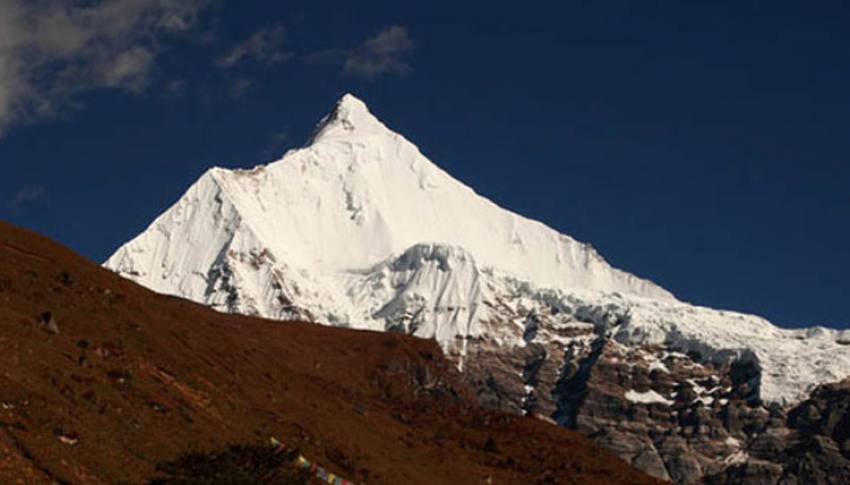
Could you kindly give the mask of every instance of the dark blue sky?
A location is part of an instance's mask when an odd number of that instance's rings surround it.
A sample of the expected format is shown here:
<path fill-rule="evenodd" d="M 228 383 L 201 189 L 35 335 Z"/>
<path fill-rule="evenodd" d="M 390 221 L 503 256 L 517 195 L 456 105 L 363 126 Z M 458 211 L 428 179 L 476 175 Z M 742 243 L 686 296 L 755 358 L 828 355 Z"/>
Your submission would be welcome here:
<path fill-rule="evenodd" d="M 74 89 L 59 89 L 67 64 L 103 65 L 87 43 L 73 59 L 44 47 L 36 75 L 22 68 L 29 91 L 19 91 L 23 115 L 8 118 L 0 142 L 0 217 L 51 236 L 94 260 L 103 260 L 119 245 L 142 230 L 209 166 L 247 167 L 269 161 L 304 142 L 317 121 L 344 91 L 358 95 L 391 127 L 407 136 L 444 169 L 497 203 L 593 244 L 613 264 L 660 283 L 685 301 L 764 315 L 781 324 L 850 327 L 850 32 L 850 5 L 845 2 L 735 2 L 571 2 L 559 7 L 522 4 L 522 10 L 453 4 L 424 8 L 379 3 L 198 2 L 198 9 L 185 28 L 165 30 L 143 24 L 116 42 L 145 47 L 151 56 L 133 79 L 79 68 Z M 35 92 L 50 100 L 54 109 L 44 113 L 35 109 Z"/>

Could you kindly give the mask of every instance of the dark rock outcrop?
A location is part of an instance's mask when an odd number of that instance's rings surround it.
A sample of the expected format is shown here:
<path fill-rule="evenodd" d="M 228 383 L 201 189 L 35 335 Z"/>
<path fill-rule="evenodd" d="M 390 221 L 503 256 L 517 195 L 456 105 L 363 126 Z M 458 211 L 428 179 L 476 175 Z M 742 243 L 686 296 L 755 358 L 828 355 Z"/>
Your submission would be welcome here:
<path fill-rule="evenodd" d="M 700 354 L 679 352 L 674 346 L 625 346 L 612 338 L 609 326 L 588 324 L 571 329 L 567 339 L 536 339 L 541 331 L 551 331 L 544 312 L 533 319 L 533 333 L 526 324 L 524 345 L 510 351 L 484 339 L 471 344 L 465 374 L 483 404 L 511 412 L 549 416 L 561 425 L 581 431 L 634 466 L 654 476 L 677 483 L 804 484 L 850 484 L 850 380 L 814 389 L 809 399 L 792 407 L 767 405 L 759 400 L 760 369 L 756 360 L 748 355 L 724 364 L 705 359 Z"/>

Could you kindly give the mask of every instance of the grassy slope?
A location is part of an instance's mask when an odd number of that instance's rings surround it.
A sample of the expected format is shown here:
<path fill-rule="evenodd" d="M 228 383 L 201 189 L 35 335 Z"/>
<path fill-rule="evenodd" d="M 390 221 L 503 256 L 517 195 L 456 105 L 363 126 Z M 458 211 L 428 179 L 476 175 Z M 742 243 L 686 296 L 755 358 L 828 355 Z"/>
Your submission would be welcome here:
<path fill-rule="evenodd" d="M 36 483 L 51 478 L 76 483 L 143 482 L 153 477 L 155 466 L 189 451 L 215 451 L 235 443 L 264 443 L 272 435 L 343 476 L 373 483 L 486 483 L 530 483 L 546 480 L 568 483 L 653 483 L 649 479 L 577 434 L 534 419 L 494 413 L 477 408 L 434 343 L 400 335 L 334 329 L 306 323 L 284 323 L 220 314 L 193 303 L 156 294 L 116 276 L 63 247 L 30 232 L 0 222 L 0 405 L 0 483 Z M 49 310 L 55 317 L 61 333 L 54 335 L 43 329 L 38 317 Z M 73 445 L 62 443 L 61 437 L 79 440 Z"/>

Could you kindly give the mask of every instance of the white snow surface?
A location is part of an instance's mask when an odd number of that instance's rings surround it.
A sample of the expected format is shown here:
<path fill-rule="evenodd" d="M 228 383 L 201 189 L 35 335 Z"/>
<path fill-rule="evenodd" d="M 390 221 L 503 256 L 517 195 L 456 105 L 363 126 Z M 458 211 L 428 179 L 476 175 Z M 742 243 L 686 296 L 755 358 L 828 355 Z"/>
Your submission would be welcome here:
<path fill-rule="evenodd" d="M 630 401 L 638 403 L 647 404 L 657 403 L 669 406 L 673 404 L 672 400 L 667 399 L 655 391 L 650 389 L 644 392 L 640 392 L 633 390 L 626 391 L 625 398 Z"/>
<path fill-rule="evenodd" d="M 530 313 L 544 307 L 558 309 L 559 324 L 565 327 L 584 322 L 608 328 L 616 341 L 628 345 L 654 344 L 681 351 L 694 350 L 713 360 L 754 359 L 762 369 L 760 392 L 763 400 L 783 404 L 799 401 L 813 386 L 850 376 L 850 334 L 820 327 L 801 330 L 780 329 L 759 317 L 693 306 L 679 301 L 658 285 L 610 266 L 591 246 L 495 205 L 446 173 L 425 157 L 415 145 L 382 124 L 359 99 L 347 94 L 323 120 L 306 147 L 287 152 L 281 160 L 249 170 L 210 169 L 144 232 L 117 250 L 104 266 L 158 292 L 180 296 L 226 311 L 276 318 L 308 318 L 322 323 L 378 330 L 395 329 L 438 341 L 447 349 L 458 349 L 463 356 L 470 337 L 490 336 L 504 346 L 525 345 L 525 338 L 558 338 L 545 331 L 523 334 Z"/>

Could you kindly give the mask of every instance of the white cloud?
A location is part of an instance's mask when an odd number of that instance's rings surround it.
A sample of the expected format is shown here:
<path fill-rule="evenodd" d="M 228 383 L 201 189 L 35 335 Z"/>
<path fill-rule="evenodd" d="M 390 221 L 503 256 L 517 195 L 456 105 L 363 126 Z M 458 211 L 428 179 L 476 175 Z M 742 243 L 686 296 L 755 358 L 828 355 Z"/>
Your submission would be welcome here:
<path fill-rule="evenodd" d="M 0 135 L 13 124 L 28 122 L 41 117 L 55 115 L 68 105 L 75 94 L 96 88 L 114 88 L 136 93 L 144 88 L 160 51 L 160 37 L 186 31 L 194 24 L 197 15 L 211 0 L 0 0 Z"/>
<path fill-rule="evenodd" d="M 14 214 L 18 214 L 27 207 L 45 202 L 48 198 L 48 191 L 44 186 L 35 184 L 25 185 L 19 188 L 12 198 L 8 201 L 7 205 L 10 211 Z"/>
<path fill-rule="evenodd" d="M 334 48 L 315 52 L 306 55 L 302 58 L 306 64 L 316 66 L 342 66 L 342 74 L 362 78 L 366 80 L 373 80 L 384 74 L 407 75 L 412 69 L 407 57 L 414 48 L 414 42 L 410 37 L 406 27 L 398 25 L 392 25 L 383 29 L 372 37 L 368 38 L 355 48 L 351 49 Z"/>
<path fill-rule="evenodd" d="M 357 48 L 351 51 L 345 60 L 343 67 L 344 73 L 368 79 L 374 79 L 380 75 L 388 73 L 400 75 L 404 75 L 410 72 L 412 68 L 406 59 L 407 55 L 413 50 L 414 44 L 409 35 L 406 27 L 398 25 L 393 25 L 384 29 L 374 36 L 367 39 Z"/>
<path fill-rule="evenodd" d="M 283 50 L 284 35 L 285 31 L 281 25 L 268 29 L 262 29 L 251 35 L 248 39 L 232 48 L 215 61 L 216 66 L 223 68 L 230 68 L 244 60 L 253 60 L 262 64 L 269 65 L 285 61 L 292 57 L 292 53 Z"/>

